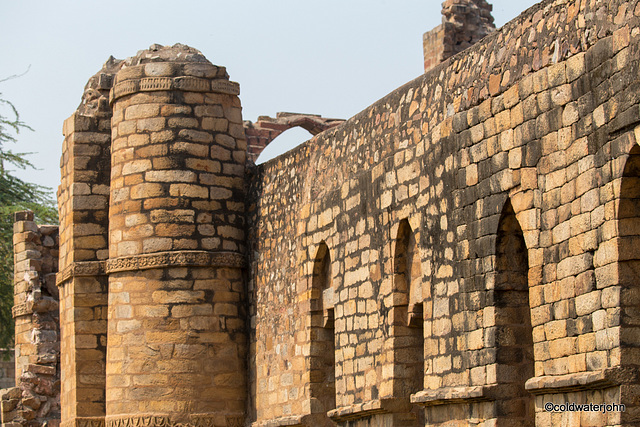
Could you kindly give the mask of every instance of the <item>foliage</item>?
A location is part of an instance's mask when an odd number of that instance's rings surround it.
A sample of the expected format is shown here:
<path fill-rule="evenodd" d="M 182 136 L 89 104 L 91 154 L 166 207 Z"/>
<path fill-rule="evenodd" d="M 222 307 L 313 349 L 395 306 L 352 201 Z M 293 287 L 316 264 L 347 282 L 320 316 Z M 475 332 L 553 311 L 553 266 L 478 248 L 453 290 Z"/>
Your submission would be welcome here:
<path fill-rule="evenodd" d="M 9 348 L 13 346 L 14 326 L 11 310 L 13 303 L 13 213 L 20 210 L 30 209 L 34 212 L 37 222 L 57 223 L 57 211 L 49 188 L 26 182 L 12 174 L 11 168 L 26 169 L 35 169 L 26 157 L 30 153 L 16 153 L 5 146 L 10 143 L 16 143 L 19 132 L 24 129 L 32 130 L 26 124 L 21 121 L 18 112 L 12 103 L 4 99 L 0 92 L 0 348 Z"/>

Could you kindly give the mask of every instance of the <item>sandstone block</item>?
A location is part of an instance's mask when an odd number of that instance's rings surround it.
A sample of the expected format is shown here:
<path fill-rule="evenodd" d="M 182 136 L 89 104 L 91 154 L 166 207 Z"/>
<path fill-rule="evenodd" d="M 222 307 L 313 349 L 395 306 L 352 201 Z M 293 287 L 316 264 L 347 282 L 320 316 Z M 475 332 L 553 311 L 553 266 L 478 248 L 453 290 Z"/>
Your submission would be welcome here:
<path fill-rule="evenodd" d="M 154 197 L 161 197 L 165 195 L 165 188 L 161 184 L 149 183 L 144 183 L 133 186 L 131 189 L 131 198 L 135 200 L 136 199 L 144 199 Z"/>
<path fill-rule="evenodd" d="M 133 131 L 127 133 L 131 133 L 136 130 L 142 132 L 157 132 L 162 131 L 165 127 L 165 119 L 161 117 L 156 117 L 154 118 L 140 119 L 135 122 L 135 127 L 131 126 L 133 129 Z M 118 126 L 119 132 L 123 124 L 128 122 L 121 122 Z M 127 128 L 124 130 L 128 131 L 131 129 Z"/>
<path fill-rule="evenodd" d="M 170 195 L 174 197 L 182 197 L 205 198 L 209 198 L 209 190 L 207 187 L 190 184 L 171 184 L 169 190 Z"/>
<path fill-rule="evenodd" d="M 191 171 L 175 170 L 163 170 L 157 171 L 154 170 L 145 172 L 145 180 L 152 182 L 183 182 L 188 183 L 195 182 L 197 178 L 195 172 Z"/>
<path fill-rule="evenodd" d="M 151 118 L 159 116 L 160 112 L 160 104 L 141 104 L 139 105 L 134 105 L 130 106 L 125 109 L 125 120 L 133 120 L 138 119 Z"/>

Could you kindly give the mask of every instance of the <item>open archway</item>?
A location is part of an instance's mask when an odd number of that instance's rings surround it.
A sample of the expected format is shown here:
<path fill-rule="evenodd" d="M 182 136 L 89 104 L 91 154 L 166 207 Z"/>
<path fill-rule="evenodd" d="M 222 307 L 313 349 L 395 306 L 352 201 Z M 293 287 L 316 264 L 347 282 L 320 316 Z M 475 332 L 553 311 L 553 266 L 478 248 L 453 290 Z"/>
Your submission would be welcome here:
<path fill-rule="evenodd" d="M 260 164 L 264 163 L 294 148 L 310 139 L 313 135 L 306 130 L 300 127 L 293 127 L 281 133 L 266 145 L 256 158 L 255 163 Z"/>
<path fill-rule="evenodd" d="M 256 122 L 244 121 L 244 129 L 247 140 L 247 160 L 257 164 L 262 163 L 281 154 L 310 139 L 303 129 L 313 136 L 340 124 L 345 120 L 339 119 L 324 118 L 320 115 L 282 112 L 278 112 L 275 118 L 267 116 L 260 116 Z M 284 139 L 278 138 L 279 142 L 270 149 L 268 148 L 274 139 L 289 129 L 297 129 Z"/>

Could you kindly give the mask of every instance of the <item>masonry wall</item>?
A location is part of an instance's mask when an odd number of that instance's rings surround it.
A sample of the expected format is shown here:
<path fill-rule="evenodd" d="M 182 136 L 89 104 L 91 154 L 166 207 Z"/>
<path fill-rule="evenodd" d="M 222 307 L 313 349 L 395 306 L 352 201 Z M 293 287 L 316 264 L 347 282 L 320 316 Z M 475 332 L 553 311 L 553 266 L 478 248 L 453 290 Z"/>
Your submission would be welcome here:
<path fill-rule="evenodd" d="M 55 279 L 58 268 L 58 227 L 49 225 L 37 225 L 32 211 L 15 212 L 14 235 L 14 305 L 12 310 L 15 321 L 15 350 L 14 354 L 15 368 L 11 370 L 15 376 L 13 384 L 0 393 L 1 416 L 3 425 L 13 423 L 25 425 L 40 425 L 46 422 L 54 427 L 60 420 L 60 359 L 58 295 Z"/>
<path fill-rule="evenodd" d="M 336 128 L 255 169 L 250 181 L 249 213 L 251 342 L 250 355 L 250 416 L 255 425 L 425 425 L 508 422 L 529 424 L 534 410 L 536 425 L 584 424 L 613 425 L 637 421 L 635 401 L 637 374 L 634 302 L 637 291 L 636 255 L 628 253 L 638 235 L 638 218 L 633 192 L 639 136 L 638 46 L 640 6 L 634 1 L 571 1 L 544 1 L 471 48 L 404 86 Z M 323 356 L 315 344 L 320 326 L 335 334 L 335 409 L 318 397 L 312 373 Z M 408 337 L 417 317 L 422 324 L 423 382 L 417 389 L 398 387 L 408 366 L 404 356 L 414 344 Z M 626 403 L 626 412 L 550 413 L 543 408 L 544 402 Z M 411 286 L 404 284 L 402 264 L 405 233 L 415 240 L 419 259 Z M 328 290 L 313 287 L 323 244 L 330 254 Z M 524 317 L 511 308 L 527 306 Z"/>

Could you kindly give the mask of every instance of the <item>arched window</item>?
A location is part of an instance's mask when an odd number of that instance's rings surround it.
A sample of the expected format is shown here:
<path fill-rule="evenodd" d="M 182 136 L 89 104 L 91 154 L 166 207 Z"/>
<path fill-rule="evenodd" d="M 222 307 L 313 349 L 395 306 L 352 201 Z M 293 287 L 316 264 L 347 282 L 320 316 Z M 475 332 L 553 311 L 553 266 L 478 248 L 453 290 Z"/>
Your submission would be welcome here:
<path fill-rule="evenodd" d="M 324 413 L 336 407 L 335 374 L 335 340 L 333 295 L 330 252 L 326 244 L 322 241 L 317 251 L 313 266 L 312 289 L 311 333 L 310 350 L 310 385 L 311 413 Z"/>
<path fill-rule="evenodd" d="M 414 234 L 406 218 L 399 225 L 394 256 L 394 288 L 396 304 L 394 308 L 393 329 L 392 335 L 394 340 L 394 382 L 393 391 L 395 397 L 407 397 L 423 389 L 425 360 L 424 349 L 424 318 L 422 288 L 422 276 L 420 255 Z"/>
<path fill-rule="evenodd" d="M 533 425 L 535 409 L 533 396 L 525 390 L 525 381 L 534 376 L 533 340 L 530 311 L 528 280 L 528 255 L 522 231 L 510 201 L 506 201 L 499 223 L 496 247 L 496 277 L 494 294 L 497 356 L 496 379 L 500 389 L 500 395 L 506 397 L 497 401 L 498 419 L 520 424 L 524 426 Z"/>

